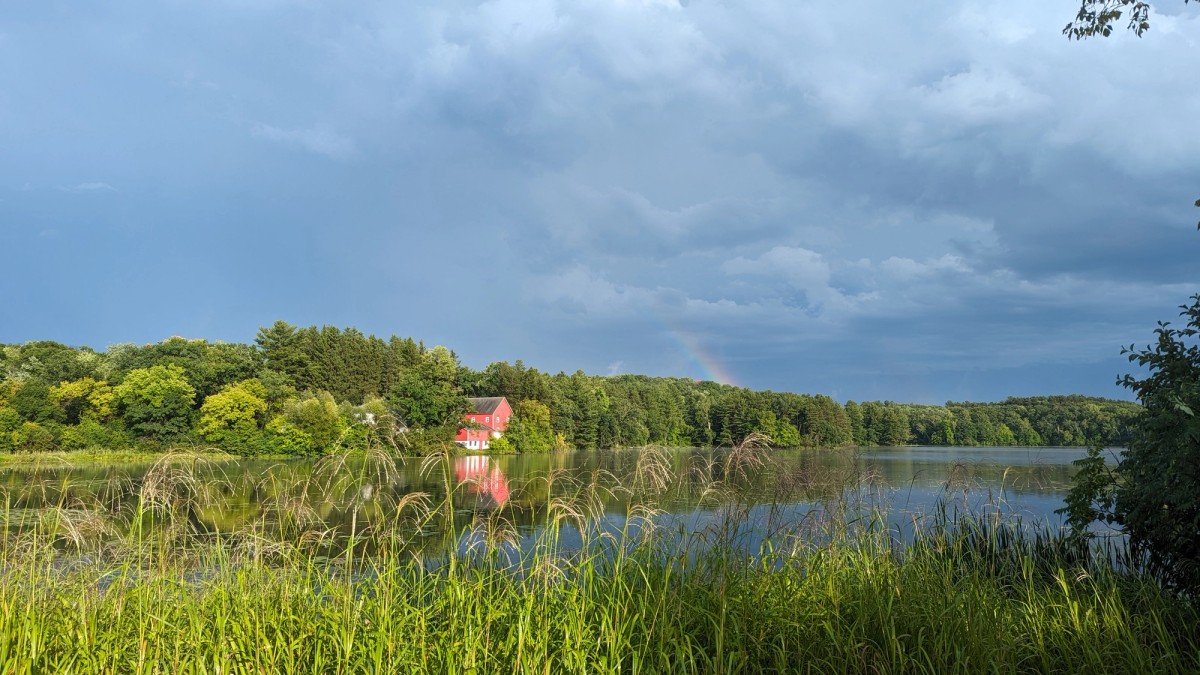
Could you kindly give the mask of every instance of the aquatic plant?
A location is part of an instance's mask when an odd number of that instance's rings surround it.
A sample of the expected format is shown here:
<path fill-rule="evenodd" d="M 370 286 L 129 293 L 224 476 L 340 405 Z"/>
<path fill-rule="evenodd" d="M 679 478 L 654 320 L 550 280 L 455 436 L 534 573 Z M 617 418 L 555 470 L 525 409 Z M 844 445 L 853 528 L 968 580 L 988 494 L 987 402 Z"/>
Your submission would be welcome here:
<path fill-rule="evenodd" d="M 304 474 L 277 465 L 258 476 L 251 488 L 270 494 L 231 531 L 213 525 L 233 487 L 227 468 L 179 457 L 148 472 L 132 505 L 115 506 L 104 490 L 75 490 L 69 481 L 35 481 L 0 496 L 5 531 L 0 550 L 0 673 L 140 673 L 383 672 L 432 673 L 1055 672 L 1193 672 L 1200 668 L 1200 616 L 1194 607 L 1164 591 L 1130 559 L 1115 562 L 1111 552 L 1080 549 L 1054 533 L 989 515 L 957 516 L 948 508 L 917 524 L 912 543 L 901 543 L 869 501 L 854 501 L 872 477 L 838 475 L 820 515 L 774 524 L 767 542 L 752 551 L 735 519 L 766 510 L 738 473 L 771 469 L 769 453 L 721 459 L 722 467 L 693 461 L 677 472 L 652 448 L 626 458 L 643 475 L 621 488 L 601 469 L 579 479 L 554 471 L 515 487 L 509 503 L 487 512 L 465 512 L 462 505 L 472 483 L 454 483 L 452 452 L 423 459 L 423 470 L 444 475 L 442 495 L 390 490 L 397 459 L 328 458 Z M 726 509 L 692 532 L 662 519 L 657 499 L 686 482 L 698 494 L 721 494 Z M 618 528 L 605 518 L 605 496 L 626 488 L 635 497 Z M 24 506 L 33 493 L 58 500 L 33 518 Z M 340 507 L 354 510 L 333 532 L 320 512 Z M 533 508 L 539 525 L 534 531 L 517 527 L 515 514 Z M 788 474 L 792 488 L 810 491 L 818 476 Z"/>

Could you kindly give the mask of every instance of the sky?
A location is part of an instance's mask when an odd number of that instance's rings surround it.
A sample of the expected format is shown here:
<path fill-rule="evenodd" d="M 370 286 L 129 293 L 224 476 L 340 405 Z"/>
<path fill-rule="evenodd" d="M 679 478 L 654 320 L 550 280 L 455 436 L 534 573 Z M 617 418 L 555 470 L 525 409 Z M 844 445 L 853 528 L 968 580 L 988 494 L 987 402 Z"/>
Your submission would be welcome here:
<path fill-rule="evenodd" d="M 510 0 L 458 2 L 230 0 L 86 3 L 45 0 L 0 7 L 0 343 L 51 340 L 96 348 L 179 335 L 245 343 L 278 318 L 297 325 L 333 325 L 447 345 L 471 368 L 518 359 L 548 372 L 629 373 L 708 379 L 759 389 L 829 394 L 835 398 L 935 403 L 1068 393 L 1130 398 L 1114 381 L 1131 368 L 1121 346 L 1142 345 L 1200 289 L 1200 132 L 1199 7 L 1176 0 L 1156 1 L 1149 33 L 1071 43 L 1059 33 L 1078 8 L 1077 0 L 822 2 L 799 0 Z"/>

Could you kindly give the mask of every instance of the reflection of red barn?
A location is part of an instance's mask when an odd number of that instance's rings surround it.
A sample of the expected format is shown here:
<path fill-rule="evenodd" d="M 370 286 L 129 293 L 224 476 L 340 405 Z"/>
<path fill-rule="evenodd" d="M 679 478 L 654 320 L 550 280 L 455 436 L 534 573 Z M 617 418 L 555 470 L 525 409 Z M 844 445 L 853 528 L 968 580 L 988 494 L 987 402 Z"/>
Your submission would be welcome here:
<path fill-rule="evenodd" d="M 469 449 L 488 449 L 491 439 L 500 437 L 507 428 L 512 415 L 512 409 L 505 397 L 486 397 L 482 398 L 469 398 L 473 410 L 464 415 L 464 421 L 475 423 L 480 428 L 460 428 L 455 442 Z"/>
<path fill-rule="evenodd" d="M 499 467 L 489 467 L 489 457 L 483 456 L 457 457 L 455 461 L 456 478 L 459 483 L 468 482 L 472 483 L 471 491 L 488 496 L 499 506 L 503 506 L 508 499 L 510 493 L 507 481 L 505 476 Z"/>

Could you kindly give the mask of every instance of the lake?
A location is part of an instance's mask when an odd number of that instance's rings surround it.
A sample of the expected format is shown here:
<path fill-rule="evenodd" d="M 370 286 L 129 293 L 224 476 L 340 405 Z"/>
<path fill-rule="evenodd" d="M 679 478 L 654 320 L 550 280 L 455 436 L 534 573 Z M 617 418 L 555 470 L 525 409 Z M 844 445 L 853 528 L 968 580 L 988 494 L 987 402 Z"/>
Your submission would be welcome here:
<path fill-rule="evenodd" d="M 1057 527 L 1063 520 L 1053 512 L 1062 506 L 1081 448 L 884 447 L 867 449 L 803 450 L 654 449 L 509 456 L 463 456 L 439 458 L 330 458 L 287 461 L 237 460 L 218 462 L 192 459 L 152 465 L 60 465 L 0 470 L 0 502 L 7 531 L 17 533 L 50 514 L 94 524 L 93 529 L 113 537 L 137 523 L 155 522 L 218 537 L 249 532 L 265 540 L 320 535 L 335 552 L 353 535 L 385 529 L 408 533 L 414 550 L 437 556 L 453 540 L 462 551 L 496 539 L 518 549 L 549 523 L 559 524 L 564 548 L 570 549 L 588 528 L 612 534 L 650 529 L 672 531 L 678 538 L 719 534 L 752 552 L 772 538 L 802 534 L 833 522 L 889 527 L 902 539 L 911 535 L 913 526 L 939 511 L 999 514 L 1035 526 Z"/>

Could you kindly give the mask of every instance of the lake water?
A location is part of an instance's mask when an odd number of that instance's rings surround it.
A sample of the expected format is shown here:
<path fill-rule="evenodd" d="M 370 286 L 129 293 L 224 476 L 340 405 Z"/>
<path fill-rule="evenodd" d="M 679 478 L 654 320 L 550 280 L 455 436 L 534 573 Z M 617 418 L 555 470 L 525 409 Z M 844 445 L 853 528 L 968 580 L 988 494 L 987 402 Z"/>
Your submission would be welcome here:
<path fill-rule="evenodd" d="M 463 456 L 432 460 L 336 459 L 281 461 L 184 461 L 168 465 L 52 466 L 0 470 L 0 502 L 9 532 L 30 526 L 39 512 L 54 506 L 73 512 L 101 512 L 122 523 L 141 507 L 171 503 L 196 531 L 215 534 L 251 531 L 266 537 L 293 537 L 298 530 L 327 532 L 332 541 L 405 520 L 419 540 L 435 550 L 449 532 L 460 547 L 469 548 L 499 521 L 508 528 L 510 542 L 517 546 L 551 522 L 562 522 L 566 547 L 588 526 L 611 532 L 651 525 L 688 535 L 709 531 L 733 532 L 748 547 L 832 518 L 886 525 L 904 538 L 916 522 L 938 510 L 998 513 L 1037 526 L 1056 527 L 1063 521 L 1053 512 L 1062 506 L 1074 469 L 1072 462 L 1086 454 L 1081 448 L 886 447 L 860 450 L 736 451 L 707 449 L 637 450 L 510 456 Z"/>

